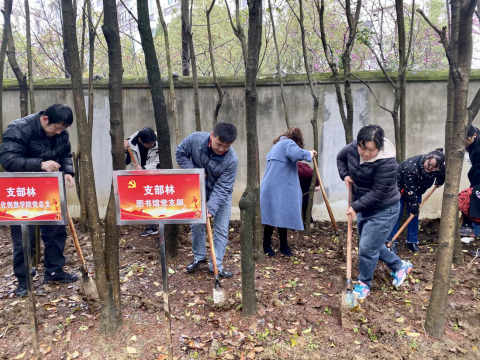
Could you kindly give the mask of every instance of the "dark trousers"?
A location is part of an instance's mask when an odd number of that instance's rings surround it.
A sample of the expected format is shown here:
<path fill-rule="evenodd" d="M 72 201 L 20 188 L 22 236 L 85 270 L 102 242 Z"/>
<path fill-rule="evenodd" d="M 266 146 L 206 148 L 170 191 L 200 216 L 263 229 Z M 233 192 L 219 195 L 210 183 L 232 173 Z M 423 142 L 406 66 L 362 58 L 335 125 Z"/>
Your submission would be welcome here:
<path fill-rule="evenodd" d="M 65 264 L 65 258 L 63 254 L 67 235 L 66 227 L 62 225 L 42 225 L 39 226 L 45 249 L 44 258 L 44 264 L 45 272 L 56 272 L 62 269 Z M 13 244 L 13 264 L 15 276 L 20 279 L 25 279 L 26 273 L 24 261 L 22 237 L 21 226 L 18 225 L 10 226 Z M 30 241 L 32 258 L 34 256 L 35 244 L 35 226 L 28 226 L 28 230 Z"/>
<path fill-rule="evenodd" d="M 271 240 L 275 227 L 268 225 L 264 225 L 264 230 L 263 247 L 267 247 L 271 245 Z M 288 246 L 287 237 L 287 229 L 285 228 L 279 228 L 278 226 L 277 230 L 279 234 L 280 240 L 280 247 L 283 248 L 287 246 Z"/>

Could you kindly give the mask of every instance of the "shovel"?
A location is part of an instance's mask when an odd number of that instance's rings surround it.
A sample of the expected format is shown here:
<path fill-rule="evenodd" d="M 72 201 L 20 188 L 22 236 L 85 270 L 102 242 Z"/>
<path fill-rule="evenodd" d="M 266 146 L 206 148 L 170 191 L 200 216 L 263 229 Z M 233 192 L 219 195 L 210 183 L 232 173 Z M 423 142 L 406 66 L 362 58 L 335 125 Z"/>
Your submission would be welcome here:
<path fill-rule="evenodd" d="M 81 288 L 84 295 L 88 298 L 93 299 L 99 299 L 98 292 L 96 286 L 95 281 L 90 278 L 84 257 L 82 252 L 74 225 L 68 209 L 67 210 L 68 224 L 70 232 L 72 236 L 74 245 L 77 255 L 81 262 L 80 269 L 82 275 L 81 284 Z"/>
<path fill-rule="evenodd" d="M 347 277 L 346 281 L 347 285 L 346 290 L 342 294 L 342 308 L 347 309 L 351 309 L 358 305 L 357 303 L 357 299 L 353 293 L 352 288 L 351 272 L 352 262 L 351 250 L 352 250 L 353 221 L 351 214 L 350 214 L 348 217 L 347 246 Z M 349 189 L 348 208 L 350 208 L 352 201 L 352 195 L 351 184 L 349 184 Z"/>
<path fill-rule="evenodd" d="M 395 235 L 392 239 L 387 245 L 388 248 L 390 249 L 391 246 L 394 242 L 400 235 L 411 221 L 414 217 L 416 215 L 411 214 L 409 217 Z M 428 193 L 420 205 L 419 207 L 420 209 L 431 196 L 437 188 L 437 186 L 434 186 L 432 190 Z"/>
<path fill-rule="evenodd" d="M 313 160 L 314 166 L 320 186 L 322 194 L 323 197 L 331 220 L 332 225 L 334 229 L 334 232 L 337 238 L 339 237 L 339 229 L 337 224 L 334 218 L 334 216 L 327 197 L 326 194 L 320 175 L 315 156 L 312 158 Z"/>
<path fill-rule="evenodd" d="M 213 265 L 214 274 L 215 280 L 215 285 L 213 291 L 213 296 L 214 304 L 219 304 L 223 303 L 225 299 L 225 295 L 220 283 L 215 253 L 211 225 L 210 220 L 211 219 L 207 218 L 206 226 L 210 247 L 211 254 L 211 258 Z"/>

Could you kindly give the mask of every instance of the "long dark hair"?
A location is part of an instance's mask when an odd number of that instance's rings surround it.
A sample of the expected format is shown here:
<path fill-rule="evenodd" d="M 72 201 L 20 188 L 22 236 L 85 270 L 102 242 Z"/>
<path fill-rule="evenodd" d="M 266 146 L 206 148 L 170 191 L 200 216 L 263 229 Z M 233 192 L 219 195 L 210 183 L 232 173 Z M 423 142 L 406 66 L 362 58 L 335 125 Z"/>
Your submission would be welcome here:
<path fill-rule="evenodd" d="M 277 136 L 273 142 L 273 144 L 276 144 L 280 139 L 283 135 L 289 139 L 293 140 L 300 148 L 304 148 L 304 144 L 303 135 L 301 129 L 297 127 L 291 127 L 288 131 L 278 136 Z"/>

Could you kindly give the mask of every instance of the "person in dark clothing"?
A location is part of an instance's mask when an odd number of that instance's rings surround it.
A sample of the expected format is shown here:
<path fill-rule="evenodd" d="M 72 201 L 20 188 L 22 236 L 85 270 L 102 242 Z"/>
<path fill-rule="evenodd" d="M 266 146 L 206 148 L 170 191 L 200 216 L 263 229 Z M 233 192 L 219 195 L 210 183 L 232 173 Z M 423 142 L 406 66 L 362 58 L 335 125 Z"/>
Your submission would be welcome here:
<path fill-rule="evenodd" d="M 397 165 L 394 145 L 385 137 L 383 129 L 377 125 L 369 125 L 362 128 L 357 135 L 357 140 L 345 146 L 337 156 L 337 165 L 340 176 L 348 188 L 353 187 L 353 202 L 347 212 L 347 216 L 357 217 L 357 224 L 359 239 L 359 281 L 353 290 L 357 299 L 363 299 L 369 295 L 374 271 L 379 260 L 385 262 L 390 268 L 394 277 L 393 284 L 397 288 L 402 285 L 412 266 L 409 262 L 403 261 L 386 247 L 385 240 L 390 233 L 398 216 L 400 195 L 397 186 Z"/>
<path fill-rule="evenodd" d="M 466 138 L 466 148 L 468 151 L 471 167 L 468 173 L 468 178 L 470 182 L 470 187 L 472 188 L 480 184 L 480 147 L 479 143 L 480 139 L 480 131 L 475 125 L 471 125 L 468 130 Z M 463 214 L 463 223 L 460 229 L 461 236 L 469 237 L 478 236 L 480 235 L 480 225 L 477 225 L 476 223 L 469 219 L 468 214 Z"/>
<path fill-rule="evenodd" d="M 153 129 L 145 127 L 139 131 L 130 136 L 129 138 L 124 141 L 126 152 L 126 165 L 131 164 L 131 167 L 136 170 L 152 170 L 157 169 L 160 167 L 158 150 L 157 137 Z M 149 225 L 146 229 L 139 234 L 140 236 L 157 235 L 158 233 L 158 225 Z M 128 147 L 130 147 L 135 161 L 131 159 Z"/>
<path fill-rule="evenodd" d="M 395 236 L 400 226 L 400 222 L 403 215 L 405 204 L 407 207 L 407 214 L 415 215 L 407 227 L 407 246 L 411 251 L 416 252 L 420 251 L 418 244 L 419 207 L 422 200 L 422 195 L 435 183 L 436 187 L 441 187 L 445 181 L 445 169 L 444 164 L 445 160 L 445 156 L 441 148 L 424 155 L 415 156 L 406 160 L 399 165 L 398 171 L 397 184 L 401 194 L 399 215 L 396 223 L 389 237 L 389 241 Z M 397 240 L 390 246 L 393 252 L 398 253 Z"/>
<path fill-rule="evenodd" d="M 298 170 L 298 174 L 301 188 L 302 192 L 302 218 L 305 219 L 309 198 L 309 191 L 313 176 L 313 169 L 307 164 L 303 162 L 297 162 Z M 320 185 L 319 180 L 317 177 L 316 182 L 315 192 L 320 190 Z M 313 219 L 312 217 L 310 223 L 313 223 Z"/>
<path fill-rule="evenodd" d="M 66 183 L 69 188 L 74 187 L 74 173 L 69 135 L 66 129 L 73 123 L 73 112 L 68 106 L 56 103 L 45 110 L 14 121 L 9 124 L 3 135 L 3 141 L 0 147 L 0 162 L 6 171 L 13 172 L 47 172 L 60 171 L 64 173 Z M 44 283 L 55 282 L 67 283 L 78 280 L 77 275 L 68 273 L 62 270 L 65 263 L 65 258 L 63 254 L 67 235 L 65 226 L 59 225 L 41 225 L 40 229 L 45 248 L 44 261 L 45 272 L 44 277 Z M 20 225 L 13 225 L 11 230 L 13 245 L 13 261 L 14 273 L 18 280 L 18 286 L 15 292 L 17 296 L 27 296 L 26 281 L 26 272 L 24 261 L 21 229 Z M 35 240 L 34 227 L 29 225 L 28 229 L 33 256 Z"/>

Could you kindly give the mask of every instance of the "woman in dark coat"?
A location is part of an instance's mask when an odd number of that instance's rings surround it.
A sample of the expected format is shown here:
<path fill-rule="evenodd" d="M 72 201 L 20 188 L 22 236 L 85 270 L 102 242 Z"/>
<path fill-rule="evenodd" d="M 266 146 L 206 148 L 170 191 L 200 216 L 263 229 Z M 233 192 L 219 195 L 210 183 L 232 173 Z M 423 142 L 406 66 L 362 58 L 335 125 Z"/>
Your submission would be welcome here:
<path fill-rule="evenodd" d="M 304 230 L 301 214 L 302 196 L 297 170 L 297 162 L 303 160 L 312 161 L 312 157 L 316 155 L 316 150 L 307 151 L 303 149 L 303 136 L 301 130 L 296 127 L 292 127 L 285 133 L 277 137 L 274 141 L 274 145 L 267 155 L 267 163 L 265 173 L 261 185 L 260 194 L 261 214 L 262 222 L 265 226 L 263 244 L 265 254 L 269 256 L 276 256 L 271 246 L 271 238 L 275 227 L 277 227 L 280 238 L 280 252 L 287 256 L 292 256 L 287 240 L 287 229 L 298 230 Z"/>
<path fill-rule="evenodd" d="M 394 286 L 398 287 L 402 285 L 412 266 L 409 262 L 401 260 L 396 254 L 390 251 L 385 244 L 385 240 L 391 232 L 398 215 L 400 194 L 397 188 L 397 166 L 395 149 L 392 143 L 384 137 L 384 130 L 379 125 L 369 125 L 362 128 L 357 135 L 357 140 L 345 146 L 339 153 L 337 157 L 337 165 L 340 176 L 348 188 L 352 185 L 353 191 L 353 202 L 347 212 L 347 216 L 357 217 L 357 224 L 359 239 L 359 281 L 353 290 L 357 299 L 363 299 L 369 295 L 374 271 L 379 260 L 383 261 L 392 271 Z"/>
<path fill-rule="evenodd" d="M 403 215 L 405 204 L 407 207 L 407 214 L 415 215 L 407 227 L 407 245 L 410 250 L 414 252 L 419 252 L 418 242 L 419 208 L 422 200 L 422 196 L 434 183 L 438 187 L 442 186 L 445 181 L 445 168 L 444 166 L 445 156 L 442 149 L 438 149 L 425 155 L 420 155 L 409 158 L 400 164 L 398 170 L 397 184 L 401 194 L 399 215 L 396 223 L 389 237 L 389 240 L 393 238 L 397 232 L 400 226 L 400 222 Z M 391 250 L 398 254 L 397 241 L 391 245 Z"/>
<path fill-rule="evenodd" d="M 467 132 L 466 141 L 466 148 L 468 151 L 471 167 L 468 173 L 468 178 L 470 182 L 470 187 L 473 188 L 476 186 L 480 185 L 480 130 L 472 124 Z M 461 236 L 471 237 L 480 235 L 480 226 L 471 221 L 468 217 L 468 214 L 464 214 L 463 219 L 463 223 L 460 232 Z"/>

